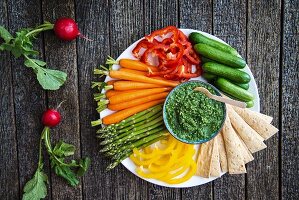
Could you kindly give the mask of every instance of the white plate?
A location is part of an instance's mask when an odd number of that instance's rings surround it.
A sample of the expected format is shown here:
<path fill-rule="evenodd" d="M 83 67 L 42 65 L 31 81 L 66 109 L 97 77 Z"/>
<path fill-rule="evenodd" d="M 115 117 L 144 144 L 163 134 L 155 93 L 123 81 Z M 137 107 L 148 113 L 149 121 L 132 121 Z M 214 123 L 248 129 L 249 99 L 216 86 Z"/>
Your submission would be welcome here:
<path fill-rule="evenodd" d="M 136 165 L 128 158 L 124 160 L 123 159 L 122 163 L 128 170 L 137 176 L 151 183 L 156 184 L 162 186 L 177 188 L 183 188 L 196 186 L 204 184 L 210 182 L 214 180 L 219 177 L 203 178 L 198 176 L 194 176 L 190 179 L 184 183 L 171 185 L 154 179 L 145 179 L 137 175 L 135 171 Z M 257 86 L 253 76 L 248 66 L 247 66 L 243 69 L 251 76 L 251 80 L 249 84 L 250 86 L 249 91 L 254 94 L 255 98 L 254 103 L 254 107 L 250 109 L 259 112 L 260 108 L 260 100 L 259 98 Z M 130 58 L 135 59 L 131 52 L 135 46 L 141 39 L 140 39 L 128 47 L 117 59 L 118 60 L 122 58 Z M 207 33 L 195 30 L 189 29 L 180 29 L 184 34 L 188 36 L 191 32 L 198 32 L 203 34 L 209 37 L 219 41 L 225 43 L 225 42 L 218 38 Z M 100 117 L 105 117 L 107 115 L 113 113 L 108 109 L 106 109 L 100 113 Z M 206 81 L 201 77 L 197 78 L 192 79 L 194 80 L 199 80 Z M 108 76 L 107 76 L 105 80 L 106 81 L 112 80 L 112 78 Z M 112 67 L 115 69 L 119 68 L 119 66 L 115 65 Z M 198 145 L 196 145 L 197 150 L 198 149 Z M 220 174 L 223 175 L 224 173 Z"/>

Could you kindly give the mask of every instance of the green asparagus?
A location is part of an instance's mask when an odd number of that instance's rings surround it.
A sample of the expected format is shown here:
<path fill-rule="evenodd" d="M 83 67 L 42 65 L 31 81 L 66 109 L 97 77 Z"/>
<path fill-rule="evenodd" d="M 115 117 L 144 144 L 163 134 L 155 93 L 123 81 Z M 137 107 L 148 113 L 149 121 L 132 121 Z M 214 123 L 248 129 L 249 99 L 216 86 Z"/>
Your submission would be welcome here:
<path fill-rule="evenodd" d="M 130 133 L 130 134 L 124 137 L 114 141 L 113 142 L 108 144 L 101 149 L 100 152 L 104 152 L 109 151 L 113 152 L 118 150 L 116 147 L 120 146 L 130 141 L 132 141 L 131 138 L 137 135 L 144 133 L 152 134 L 158 132 L 156 131 L 160 131 L 164 129 L 163 122 L 159 122 L 150 127 L 145 128 L 145 129 Z"/>
<path fill-rule="evenodd" d="M 128 135 L 133 134 L 136 132 L 141 130 L 141 131 L 145 130 L 144 131 L 150 130 L 153 128 L 149 129 L 145 129 L 148 127 L 152 127 L 151 126 L 155 125 L 155 124 L 163 121 L 163 117 L 161 116 L 147 123 L 142 123 L 142 125 L 135 127 L 132 129 L 119 135 L 115 137 L 112 137 L 108 138 L 100 143 L 102 145 L 104 145 L 112 142 Z M 156 125 L 155 127 L 157 127 Z"/>

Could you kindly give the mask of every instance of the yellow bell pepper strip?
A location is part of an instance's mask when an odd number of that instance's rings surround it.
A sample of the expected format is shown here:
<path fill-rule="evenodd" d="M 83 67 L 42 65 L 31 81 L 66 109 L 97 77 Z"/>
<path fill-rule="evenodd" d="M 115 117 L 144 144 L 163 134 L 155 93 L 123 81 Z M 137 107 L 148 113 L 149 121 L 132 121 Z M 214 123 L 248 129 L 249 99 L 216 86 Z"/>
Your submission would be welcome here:
<path fill-rule="evenodd" d="M 143 166 L 141 166 L 137 168 L 136 171 L 139 176 L 146 178 L 151 178 L 158 179 L 164 176 L 169 172 L 165 171 L 167 172 L 154 173 L 150 172 L 147 173 L 142 170 L 144 169 Z"/>
<path fill-rule="evenodd" d="M 163 181 L 169 184 L 179 184 L 184 182 L 190 179 L 196 172 L 196 165 L 195 161 L 191 161 L 191 165 L 189 170 L 186 175 L 181 178 L 179 178 L 167 180 Z"/>
<path fill-rule="evenodd" d="M 168 147 L 166 149 L 162 150 L 161 150 L 157 147 L 154 148 L 151 153 L 148 153 L 144 152 L 144 153 L 139 151 L 137 148 L 133 149 L 133 153 L 141 158 L 145 159 L 149 159 L 154 157 L 160 154 L 166 154 L 170 153 L 173 149 L 173 147 L 177 144 L 176 139 L 169 139 L 169 142 L 165 144 L 168 144 Z"/>
<path fill-rule="evenodd" d="M 179 153 L 183 150 L 183 145 L 177 145 L 177 147 L 175 150 L 171 152 L 171 156 L 168 163 L 166 165 L 159 167 L 157 167 L 153 165 L 152 164 L 148 166 L 149 171 L 154 172 L 158 172 L 167 170 L 175 163 L 176 163 L 177 158 Z"/>
<path fill-rule="evenodd" d="M 165 182 L 185 172 L 190 166 L 190 160 L 188 160 L 187 163 L 180 163 L 176 165 L 177 166 L 171 168 L 170 172 L 169 172 L 164 176 L 159 179 L 160 180 Z"/>
<path fill-rule="evenodd" d="M 155 145 L 155 147 L 147 147 L 142 150 L 133 149 L 133 153 L 130 157 L 133 162 L 137 165 L 136 171 L 138 175 L 144 178 L 148 178 L 157 179 L 165 182 L 171 184 L 178 184 L 186 181 L 194 175 L 196 171 L 196 164 L 193 158 L 195 152 L 194 145 L 191 145 L 183 143 L 170 136 L 166 140 L 160 141 L 160 145 Z M 178 176 L 183 175 L 182 178 Z"/>
<path fill-rule="evenodd" d="M 159 166 L 163 165 L 166 165 L 169 160 L 171 155 L 163 155 L 161 158 L 154 163 L 152 163 Z"/>

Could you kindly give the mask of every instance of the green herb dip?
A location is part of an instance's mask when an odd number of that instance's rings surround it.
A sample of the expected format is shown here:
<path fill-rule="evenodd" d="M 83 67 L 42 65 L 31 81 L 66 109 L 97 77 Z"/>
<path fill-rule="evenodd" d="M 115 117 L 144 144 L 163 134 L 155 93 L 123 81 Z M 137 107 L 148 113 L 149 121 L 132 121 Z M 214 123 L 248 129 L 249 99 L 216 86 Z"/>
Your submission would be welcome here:
<path fill-rule="evenodd" d="M 225 104 L 214 100 L 209 98 L 204 94 L 197 91 L 193 91 L 194 88 L 199 86 L 204 87 L 209 90 L 212 94 L 216 94 L 215 90 L 211 87 L 207 85 L 200 82 L 195 81 L 191 81 L 180 85 L 171 92 L 167 100 L 165 105 L 165 109 L 164 113 L 167 124 L 172 131 L 171 131 L 177 138 L 187 142 L 195 142 L 203 140 L 207 140 L 214 136 L 216 132 L 220 129 L 225 118 Z"/>

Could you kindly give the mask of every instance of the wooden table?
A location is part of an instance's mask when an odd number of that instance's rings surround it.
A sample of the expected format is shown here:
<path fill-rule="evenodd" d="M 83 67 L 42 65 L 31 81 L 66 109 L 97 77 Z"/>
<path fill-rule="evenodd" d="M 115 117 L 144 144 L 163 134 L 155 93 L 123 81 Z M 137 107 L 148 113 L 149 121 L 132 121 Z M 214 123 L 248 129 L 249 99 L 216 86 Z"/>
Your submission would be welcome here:
<path fill-rule="evenodd" d="M 24 184 L 33 174 L 37 166 L 38 154 L 38 140 L 43 127 L 40 122 L 41 113 L 48 107 L 54 107 L 63 100 L 67 100 L 61 109 L 63 120 L 61 124 L 51 132 L 55 141 L 61 138 L 77 146 L 76 156 L 91 156 L 92 163 L 88 173 L 83 177 L 79 186 L 75 188 L 67 186 L 65 182 L 50 171 L 48 158 L 44 169 L 49 175 L 48 199 L 211 199 L 298 199 L 299 157 L 298 124 L 298 88 L 299 82 L 298 71 L 298 59 L 299 49 L 298 44 L 299 0 L 272 0 L 267 1 L 251 0 L 247 1 L 209 0 L 182 0 L 174 1 L 160 0 L 156 1 L 132 0 L 125 1 L 113 0 L 109 1 L 93 0 L 48 0 L 1 0 L 0 5 L 0 23 L 13 32 L 23 27 L 32 27 L 46 20 L 52 22 L 59 17 L 64 16 L 75 18 L 82 33 L 93 41 L 87 41 L 83 39 L 67 43 L 58 41 L 52 33 L 46 33 L 37 40 L 36 47 L 41 53 L 40 57 L 46 61 L 51 68 L 59 69 L 67 72 L 68 80 L 64 87 L 57 91 L 44 91 L 37 83 L 33 73 L 23 65 L 23 61 L 5 52 L 0 52 L 0 142 L 0 186 L 1 190 L 0 199 L 17 199 L 21 197 Z M 247 165 L 247 175 L 226 175 L 211 183 L 196 187 L 184 189 L 170 189 L 148 183 L 136 177 L 121 165 L 111 172 L 104 172 L 109 161 L 99 154 L 99 144 L 95 137 L 95 129 L 90 127 L 90 121 L 95 120 L 97 116 L 90 87 L 93 77 L 93 69 L 103 63 L 108 55 L 115 58 L 133 42 L 154 30 L 168 25 L 175 25 L 182 28 L 192 28 L 214 34 L 238 49 L 242 56 L 246 58 L 257 82 L 261 99 L 261 111 L 274 117 L 274 125 L 280 129 L 279 133 L 266 142 L 268 148 L 254 155 L 255 160 Z"/>

